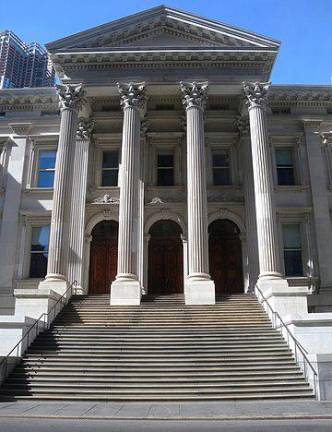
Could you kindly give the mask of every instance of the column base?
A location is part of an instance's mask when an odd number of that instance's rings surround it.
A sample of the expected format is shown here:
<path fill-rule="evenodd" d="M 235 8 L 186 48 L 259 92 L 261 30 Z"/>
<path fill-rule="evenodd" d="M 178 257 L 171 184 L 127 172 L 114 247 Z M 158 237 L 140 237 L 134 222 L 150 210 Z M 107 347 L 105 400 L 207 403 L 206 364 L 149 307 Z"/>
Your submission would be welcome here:
<path fill-rule="evenodd" d="M 53 291 L 57 293 L 61 296 L 66 292 L 69 287 L 69 282 L 65 280 L 46 279 L 42 281 L 38 284 L 38 289 L 48 289 Z"/>
<path fill-rule="evenodd" d="M 111 284 L 111 288 L 110 305 L 140 305 L 141 297 L 141 289 L 140 284 L 138 280 L 123 280 L 116 280 Z"/>
<path fill-rule="evenodd" d="M 184 291 L 185 297 L 185 305 L 194 305 L 215 304 L 215 283 L 211 280 L 197 280 L 187 279 L 185 283 Z"/>

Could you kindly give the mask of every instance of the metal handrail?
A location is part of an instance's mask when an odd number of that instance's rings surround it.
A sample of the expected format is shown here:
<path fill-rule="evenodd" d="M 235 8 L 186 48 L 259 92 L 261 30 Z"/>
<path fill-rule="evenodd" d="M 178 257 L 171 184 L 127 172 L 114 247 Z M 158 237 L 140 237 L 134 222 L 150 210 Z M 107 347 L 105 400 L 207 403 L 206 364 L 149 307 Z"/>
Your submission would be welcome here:
<path fill-rule="evenodd" d="M 62 309 L 62 306 L 57 312 L 57 308 L 60 303 L 62 305 L 68 303 L 68 302 L 72 295 L 74 286 L 77 287 L 77 282 L 76 280 L 70 284 L 70 285 L 60 298 L 59 298 L 47 313 L 45 312 L 40 315 L 27 330 L 21 338 L 8 354 L 0 361 L 0 372 L 4 367 L 4 374 L 0 374 L 4 380 L 7 376 L 8 360 L 12 353 L 17 349 L 17 353 L 20 346 L 23 346 L 23 342 L 27 339 L 26 350 L 29 346 L 30 338 L 31 331 L 36 327 L 36 337 L 39 333 L 39 323 L 42 322 L 43 330 L 50 327 L 50 325 L 54 320 L 57 315 Z M 19 357 L 18 352 L 16 357 Z M 66 295 L 70 292 L 69 296 Z M 48 319 L 51 317 L 52 315 L 52 319 Z M 23 354 L 21 351 L 21 356 Z"/>
<path fill-rule="evenodd" d="M 262 301 L 258 298 L 259 302 L 262 306 L 264 302 L 268 307 L 272 315 L 272 324 L 274 328 L 285 329 L 287 334 L 287 342 L 290 347 L 289 338 L 291 338 L 294 344 L 294 352 L 296 363 L 299 364 L 298 355 L 298 350 L 302 356 L 303 360 L 303 372 L 307 380 L 308 378 L 307 364 L 309 366 L 313 374 L 314 388 L 314 393 L 317 398 L 317 380 L 318 374 L 316 370 L 306 355 L 305 350 L 292 333 L 286 324 L 281 317 L 279 313 L 274 310 L 264 295 L 260 288 L 256 284 L 254 291 L 255 295 L 258 297 L 256 294 L 256 290 L 258 291 L 262 299 Z M 277 319 L 279 322 L 279 326 L 277 326 Z M 283 334 L 282 329 L 281 332 Z"/>

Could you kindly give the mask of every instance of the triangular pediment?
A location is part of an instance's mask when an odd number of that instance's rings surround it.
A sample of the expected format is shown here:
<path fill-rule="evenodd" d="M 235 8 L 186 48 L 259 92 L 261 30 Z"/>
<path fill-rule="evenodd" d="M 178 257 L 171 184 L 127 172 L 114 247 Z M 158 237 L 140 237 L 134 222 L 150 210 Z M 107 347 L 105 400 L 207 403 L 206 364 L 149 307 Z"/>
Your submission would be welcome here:
<path fill-rule="evenodd" d="M 177 48 L 196 47 L 237 48 L 278 49 L 279 43 L 269 38 L 215 21 L 204 18 L 172 8 L 161 6 L 102 25 L 47 44 L 48 50 L 52 53 L 76 50 L 87 50 L 111 48 L 139 48 L 143 47 L 156 48 Z"/>

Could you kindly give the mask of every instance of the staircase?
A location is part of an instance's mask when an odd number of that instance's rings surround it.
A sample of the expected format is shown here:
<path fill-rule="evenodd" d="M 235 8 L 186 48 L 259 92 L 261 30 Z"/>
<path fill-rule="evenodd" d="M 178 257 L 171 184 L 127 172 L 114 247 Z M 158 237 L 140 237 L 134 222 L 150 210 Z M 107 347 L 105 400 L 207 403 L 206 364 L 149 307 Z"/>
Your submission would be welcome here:
<path fill-rule="evenodd" d="M 185 306 L 181 296 L 175 296 L 144 299 L 141 306 L 109 306 L 109 296 L 73 297 L 71 302 L 58 317 L 50 329 L 39 335 L 0 390 L 2 399 L 102 400 L 107 401 L 197 401 L 250 400 L 286 398 L 313 398 L 313 393 L 296 364 L 291 352 L 279 333 L 273 329 L 268 317 L 253 295 L 233 295 L 210 306 Z"/>

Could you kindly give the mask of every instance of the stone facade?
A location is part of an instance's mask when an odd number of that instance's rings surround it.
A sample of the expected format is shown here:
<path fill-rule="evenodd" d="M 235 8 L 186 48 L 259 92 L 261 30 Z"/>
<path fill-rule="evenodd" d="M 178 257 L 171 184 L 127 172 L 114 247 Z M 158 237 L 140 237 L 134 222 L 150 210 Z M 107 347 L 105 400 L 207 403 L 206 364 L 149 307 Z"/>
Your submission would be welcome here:
<path fill-rule="evenodd" d="M 241 240 L 243 291 L 252 290 L 256 284 L 283 302 L 287 313 L 294 310 L 291 299 L 308 295 L 309 311 L 326 312 L 332 310 L 332 237 L 331 216 L 332 194 L 332 90 L 330 86 L 274 85 L 267 83 L 280 45 L 276 41 L 172 9 L 160 7 L 48 44 L 55 67 L 63 82 L 58 89 L 16 89 L 0 91 L 0 241 L 1 249 L 0 274 L 0 313 L 7 315 L 15 314 L 15 300 L 25 296 L 37 302 L 47 291 L 62 294 L 70 282 L 77 281 L 79 293 L 90 293 L 90 252 L 93 229 L 102 220 L 113 220 L 119 222 L 117 274 L 112 284 L 111 303 L 116 304 L 139 304 L 142 294 L 149 293 L 149 266 L 148 253 L 151 227 L 159 220 L 173 220 L 182 230 L 184 291 L 187 304 L 215 303 L 215 283 L 209 269 L 209 228 L 214 221 L 227 220 L 235 223 Z M 34 227 L 49 226 L 50 230 L 46 279 L 31 277 L 32 234 Z M 41 151 L 56 151 L 54 187 L 39 185 Z M 104 152 L 113 152 L 120 154 L 117 185 L 102 184 Z M 158 155 L 172 155 L 172 185 L 158 185 Z M 289 275 L 285 266 L 285 256 L 294 252 L 301 256 L 301 274 Z M 297 226 L 301 242 L 287 248 L 284 225 Z M 215 174 L 223 170 L 222 181 L 216 181 Z M 288 184 L 278 178 L 288 172 Z M 224 157 L 221 166 L 215 155 Z"/>

